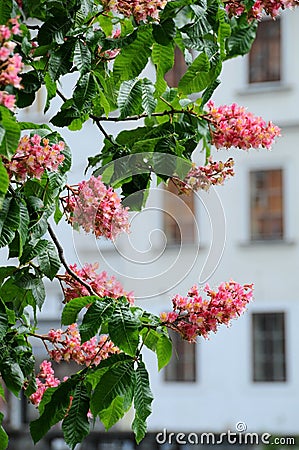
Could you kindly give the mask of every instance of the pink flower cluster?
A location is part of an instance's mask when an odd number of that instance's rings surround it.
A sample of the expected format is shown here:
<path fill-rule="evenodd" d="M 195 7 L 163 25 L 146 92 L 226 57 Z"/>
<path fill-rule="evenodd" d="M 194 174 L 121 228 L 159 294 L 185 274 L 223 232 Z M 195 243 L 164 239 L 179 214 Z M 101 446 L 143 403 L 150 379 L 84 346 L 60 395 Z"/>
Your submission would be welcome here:
<path fill-rule="evenodd" d="M 224 148 L 237 147 L 246 150 L 250 148 L 265 148 L 270 149 L 276 137 L 280 136 L 280 129 L 271 122 L 266 123 L 261 117 L 255 116 L 244 108 L 235 104 L 215 107 L 213 100 L 207 103 L 208 109 L 208 113 L 205 117 L 211 124 L 211 129 L 212 143 L 218 148 Z"/>
<path fill-rule="evenodd" d="M 96 237 L 104 236 L 109 239 L 114 239 L 120 232 L 129 232 L 128 213 L 128 208 L 122 207 L 121 200 L 117 193 L 110 187 L 106 187 L 101 180 L 101 176 L 96 177 L 92 176 L 88 181 L 83 181 L 76 187 L 68 187 L 71 193 L 62 199 L 65 204 L 65 212 L 69 214 L 69 222 L 74 226 L 80 226 L 88 233 L 93 232 Z"/>
<path fill-rule="evenodd" d="M 71 270 L 77 274 L 82 280 L 88 283 L 96 294 L 100 297 L 108 297 L 116 299 L 125 296 L 132 305 L 134 302 L 134 297 L 132 292 L 126 292 L 119 281 L 118 282 L 114 276 L 109 277 L 105 271 L 99 273 L 95 272 L 99 265 L 97 264 L 85 264 L 80 270 L 76 264 L 70 266 Z M 67 273 L 64 275 L 58 277 L 62 280 L 69 286 L 64 289 L 65 301 L 68 302 L 74 298 L 91 295 L 86 288 Z"/>
<path fill-rule="evenodd" d="M 218 161 L 213 161 L 211 157 L 210 157 L 207 165 L 198 167 L 194 164 L 182 182 L 176 178 L 171 178 L 179 190 L 179 194 L 187 194 L 193 191 L 197 191 L 201 189 L 207 191 L 211 185 L 222 185 L 227 178 L 234 176 L 234 172 L 233 168 L 234 164 L 234 160 L 230 157 L 226 162 Z"/>
<path fill-rule="evenodd" d="M 247 303 L 252 300 L 253 294 L 253 285 L 241 285 L 233 281 L 229 281 L 221 284 L 216 291 L 212 290 L 207 284 L 204 289 L 209 299 L 203 299 L 197 286 L 193 286 L 189 291 L 186 297 L 177 294 L 172 300 L 173 306 L 173 312 L 165 312 L 160 315 L 161 321 L 168 327 L 180 333 L 183 338 L 193 343 L 199 335 L 207 338 L 210 332 L 216 332 L 220 324 L 224 324 L 229 325 L 231 319 L 237 318 L 246 308 Z"/>
<path fill-rule="evenodd" d="M 127 17 L 133 16 L 136 22 L 147 21 L 149 17 L 157 21 L 159 17 L 159 10 L 162 10 L 167 5 L 167 0 L 101 0 L 105 7 L 114 12 L 122 14 Z"/>
<path fill-rule="evenodd" d="M 292 8 L 298 5 L 298 2 L 295 0 L 256 0 L 253 5 L 247 13 L 248 19 L 250 22 L 252 19 L 256 19 L 260 20 L 262 17 L 263 12 L 264 12 L 274 18 L 279 14 L 281 10 L 288 8 Z M 230 16 L 238 16 L 242 15 L 245 10 L 245 5 L 242 1 L 236 0 L 229 0 L 226 4 L 226 10 Z"/>
<path fill-rule="evenodd" d="M 32 403 L 36 406 L 38 406 L 43 396 L 45 391 L 50 387 L 56 387 L 60 384 L 60 380 L 54 377 L 54 371 L 52 367 L 51 362 L 44 360 L 40 365 L 40 372 L 37 374 L 36 379 L 37 388 L 36 392 L 32 394 L 29 398 Z"/>
<path fill-rule="evenodd" d="M 18 53 L 14 54 L 16 44 L 10 40 L 15 35 L 20 34 L 18 18 L 13 18 L 9 20 L 8 25 L 0 25 L 0 97 L 0 105 L 3 105 L 13 111 L 15 104 L 15 95 L 11 94 L 4 90 L 8 85 L 18 89 L 22 88 L 21 83 L 21 78 L 18 76 L 23 67 L 22 58 Z"/>
<path fill-rule="evenodd" d="M 98 49 L 99 56 L 102 58 L 109 60 L 113 59 L 119 54 L 120 50 L 120 49 L 117 48 L 112 50 L 107 50 L 103 52 L 100 50 L 102 50 L 102 46 L 99 46 Z M 121 34 L 121 30 L 119 29 L 118 29 L 113 32 L 111 37 L 114 39 L 118 39 L 119 38 Z"/>
<path fill-rule="evenodd" d="M 45 170 L 56 171 L 65 158 L 61 152 L 64 150 L 65 143 L 61 141 L 57 144 L 50 145 L 48 138 L 42 138 L 36 134 L 31 137 L 27 135 L 23 136 L 20 141 L 16 151 L 16 152 L 10 162 L 6 162 L 6 167 L 10 175 L 11 176 L 15 176 L 16 179 L 24 181 L 28 175 L 28 177 L 35 177 L 40 179 Z"/>
<path fill-rule="evenodd" d="M 84 365 L 88 366 L 92 364 L 97 365 L 104 359 L 106 359 L 113 354 L 119 353 L 119 349 L 112 342 L 107 335 L 101 335 L 98 340 L 95 336 L 81 345 L 81 338 L 76 324 L 72 324 L 64 331 L 60 329 L 56 330 L 53 329 L 49 331 L 48 336 L 49 340 L 53 345 L 53 349 L 48 351 L 50 356 L 54 361 L 59 363 L 63 360 L 68 362 L 71 360 L 80 365 Z"/>

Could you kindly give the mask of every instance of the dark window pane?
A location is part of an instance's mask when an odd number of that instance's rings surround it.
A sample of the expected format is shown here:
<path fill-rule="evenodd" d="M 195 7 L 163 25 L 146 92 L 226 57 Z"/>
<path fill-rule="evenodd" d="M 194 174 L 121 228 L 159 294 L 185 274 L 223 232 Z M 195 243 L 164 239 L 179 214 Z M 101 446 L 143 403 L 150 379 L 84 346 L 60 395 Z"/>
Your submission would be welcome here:
<path fill-rule="evenodd" d="M 251 240 L 283 239 L 284 229 L 283 211 L 284 207 L 283 202 L 283 176 L 281 168 L 276 170 L 250 171 L 250 218 Z"/>
<path fill-rule="evenodd" d="M 187 342 L 182 339 L 178 332 L 171 332 L 170 334 L 172 339 L 173 351 L 172 357 L 170 363 L 166 366 L 164 371 L 165 377 L 165 381 L 182 382 L 196 382 L 196 344 Z"/>
<path fill-rule="evenodd" d="M 194 213 L 195 213 L 194 200 L 194 196 L 193 191 L 189 194 L 178 195 L 178 190 L 174 183 L 170 181 L 167 187 L 164 188 L 163 205 L 163 226 L 167 241 L 168 244 L 179 245 L 194 242 L 195 236 L 196 223 Z"/>
<path fill-rule="evenodd" d="M 260 381 L 269 382 L 274 381 L 286 381 L 286 365 L 285 342 L 285 320 L 284 313 L 254 313 L 252 317 L 253 343 L 253 381 Z"/>
<path fill-rule="evenodd" d="M 249 83 L 277 81 L 281 80 L 281 24 L 279 19 L 275 20 L 265 20 L 259 23 L 256 37 L 249 55 Z"/>

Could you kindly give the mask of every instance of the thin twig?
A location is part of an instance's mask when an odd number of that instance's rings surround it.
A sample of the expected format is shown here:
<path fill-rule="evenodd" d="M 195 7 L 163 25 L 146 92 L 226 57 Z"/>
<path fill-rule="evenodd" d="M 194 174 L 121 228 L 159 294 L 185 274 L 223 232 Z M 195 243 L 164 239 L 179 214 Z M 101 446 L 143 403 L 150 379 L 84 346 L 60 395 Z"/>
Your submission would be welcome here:
<path fill-rule="evenodd" d="M 57 90 L 57 94 L 65 103 L 67 100 L 67 99 L 64 95 L 60 90 Z"/>
<path fill-rule="evenodd" d="M 112 117 L 100 116 L 102 117 L 93 116 L 94 121 L 95 120 L 102 121 L 111 121 L 116 122 L 129 121 L 133 121 L 138 120 L 149 117 L 149 115 L 145 113 L 142 113 L 142 114 L 130 116 L 122 118 L 118 117 Z M 189 110 L 178 110 L 174 109 L 170 111 L 168 110 L 161 112 L 152 113 L 150 117 L 159 117 L 167 115 L 171 116 L 174 114 L 188 114 L 197 117 L 199 116 L 193 111 Z"/>
<path fill-rule="evenodd" d="M 172 105 L 170 104 L 172 103 L 170 103 L 165 99 L 161 96 L 160 97 L 161 101 L 162 101 L 168 106 L 171 108 L 171 111 L 174 111 L 174 109 Z"/>
<path fill-rule="evenodd" d="M 90 118 L 93 119 L 99 129 L 106 139 L 108 140 L 114 145 L 115 143 L 112 138 L 106 131 L 101 124 L 99 119 L 95 116 L 91 114 L 90 113 Z"/>
<path fill-rule="evenodd" d="M 52 339 L 50 338 L 46 335 L 41 335 L 33 333 L 28 333 L 28 335 L 42 340 L 42 344 L 43 343 L 46 350 L 49 355 L 50 353 L 49 349 L 46 342 L 47 341 L 52 342 Z"/>
<path fill-rule="evenodd" d="M 48 341 L 52 342 L 53 339 L 51 338 L 47 335 L 42 335 L 30 332 L 29 331 L 28 335 L 42 340 L 43 341 Z"/>
<path fill-rule="evenodd" d="M 31 25 L 27 24 L 26 27 L 31 30 L 40 30 L 40 26 L 38 25 Z"/>
<path fill-rule="evenodd" d="M 141 120 L 150 116 L 146 113 L 141 113 L 143 114 L 134 115 L 122 118 L 118 117 L 114 117 L 98 116 L 91 114 L 88 116 L 93 120 L 94 120 L 101 131 L 105 137 L 111 141 L 111 138 L 105 130 L 101 126 L 100 122 L 105 121 L 117 122 Z M 163 98 L 160 99 L 171 107 L 171 110 L 166 110 L 162 112 L 155 112 L 151 114 L 151 117 L 160 117 L 168 115 L 172 116 L 175 114 L 188 114 L 195 117 L 199 118 L 200 117 L 209 120 L 208 115 L 199 115 L 195 112 L 191 110 L 179 109 L 174 109 L 171 104 L 170 104 Z M 66 103 L 67 99 L 61 91 L 57 90 L 58 96 Z"/>
<path fill-rule="evenodd" d="M 56 236 L 50 224 L 48 224 L 48 231 L 56 247 L 58 252 L 59 258 L 61 262 L 65 268 L 67 273 L 73 278 L 87 289 L 90 294 L 91 295 L 98 296 L 98 294 L 94 291 L 90 285 L 79 277 L 68 265 L 65 259 L 63 249 Z"/>

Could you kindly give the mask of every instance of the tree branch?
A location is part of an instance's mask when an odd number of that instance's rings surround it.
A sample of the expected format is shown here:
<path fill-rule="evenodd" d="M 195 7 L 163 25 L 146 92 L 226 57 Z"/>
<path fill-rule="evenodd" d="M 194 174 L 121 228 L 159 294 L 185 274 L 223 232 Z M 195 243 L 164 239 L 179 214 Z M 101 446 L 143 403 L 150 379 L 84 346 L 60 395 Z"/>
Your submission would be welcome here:
<path fill-rule="evenodd" d="M 56 247 L 58 252 L 59 258 L 61 262 L 65 268 L 67 273 L 73 278 L 87 289 L 90 294 L 91 295 L 98 296 L 98 294 L 94 291 L 90 285 L 79 277 L 68 265 L 65 259 L 63 249 L 56 236 L 50 224 L 48 224 L 48 231 Z"/>
<path fill-rule="evenodd" d="M 56 91 L 58 96 L 65 102 L 67 101 L 67 99 L 61 91 L 57 89 L 57 91 Z"/>
<path fill-rule="evenodd" d="M 90 114 L 90 118 L 93 119 L 99 129 L 106 139 L 108 140 L 114 145 L 115 143 L 111 137 L 106 131 L 103 127 L 98 117 L 92 114 Z"/>
<path fill-rule="evenodd" d="M 149 115 L 145 113 L 137 115 L 135 115 L 122 118 L 118 117 L 109 117 L 103 116 L 99 117 L 95 116 L 89 116 L 94 119 L 92 120 L 105 121 L 121 122 L 124 121 L 133 121 L 138 120 L 149 117 Z M 168 115 L 171 116 L 175 114 L 187 114 L 191 115 L 195 117 L 199 117 L 198 116 L 195 112 L 188 110 L 180 110 L 172 109 L 171 111 L 167 110 L 160 112 L 153 113 L 152 112 L 151 117 L 156 117 Z"/>
<path fill-rule="evenodd" d="M 28 29 L 33 30 L 40 30 L 40 26 L 38 25 L 31 25 L 25 24 Z"/>

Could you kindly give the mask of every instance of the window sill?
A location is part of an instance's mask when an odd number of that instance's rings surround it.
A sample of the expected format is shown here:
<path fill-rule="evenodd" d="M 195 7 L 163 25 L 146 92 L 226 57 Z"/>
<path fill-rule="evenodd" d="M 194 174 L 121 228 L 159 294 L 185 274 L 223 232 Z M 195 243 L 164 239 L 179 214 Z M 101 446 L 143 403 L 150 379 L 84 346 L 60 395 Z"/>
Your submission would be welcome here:
<path fill-rule="evenodd" d="M 249 247 L 269 246 L 267 247 L 276 246 L 293 246 L 297 243 L 295 241 L 291 240 L 284 239 L 280 240 L 276 239 L 269 239 L 267 240 L 249 240 L 241 242 L 239 242 L 239 246 L 242 247 L 246 247 L 251 248 Z"/>
<path fill-rule="evenodd" d="M 288 380 L 286 379 L 284 380 L 252 380 L 252 382 L 253 386 L 257 386 L 261 385 L 265 386 L 267 385 L 271 386 L 280 384 L 282 386 L 286 385 L 288 382 Z"/>
<path fill-rule="evenodd" d="M 256 94 L 259 95 L 262 93 L 271 93 L 276 92 L 274 93 L 280 92 L 285 93 L 283 92 L 288 92 L 292 91 L 292 87 L 281 82 L 264 82 L 262 83 L 257 83 L 247 84 L 245 88 L 237 92 L 237 94 L 241 96 L 254 95 Z"/>

